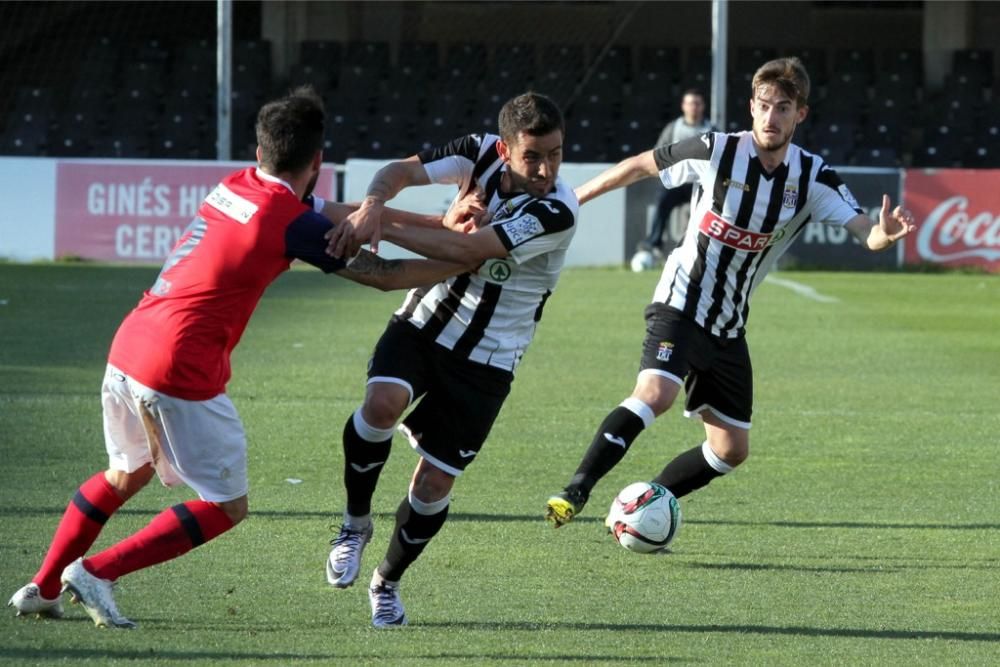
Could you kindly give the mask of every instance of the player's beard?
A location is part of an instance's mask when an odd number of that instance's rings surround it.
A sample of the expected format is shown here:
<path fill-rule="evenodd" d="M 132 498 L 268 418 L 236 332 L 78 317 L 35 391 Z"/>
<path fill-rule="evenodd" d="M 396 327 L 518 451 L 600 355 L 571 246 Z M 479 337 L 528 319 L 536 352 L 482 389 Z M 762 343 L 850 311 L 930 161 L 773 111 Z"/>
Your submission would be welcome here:
<path fill-rule="evenodd" d="M 543 183 L 534 181 L 530 178 L 519 175 L 512 170 L 508 169 L 508 176 L 513 192 L 525 192 L 535 197 L 544 197 L 548 192 L 551 187 L 551 182 L 547 182 Z"/>
<path fill-rule="evenodd" d="M 783 149 L 790 143 L 794 133 L 794 125 L 793 128 L 785 134 L 779 134 L 779 136 L 772 134 L 764 134 L 762 130 L 755 129 L 753 133 L 755 140 L 759 147 L 769 152 L 779 151 Z"/>
<path fill-rule="evenodd" d="M 315 187 L 318 181 L 319 172 L 318 170 L 312 177 L 307 185 L 305 192 L 303 196 L 303 200 L 307 198 L 312 194 Z"/>

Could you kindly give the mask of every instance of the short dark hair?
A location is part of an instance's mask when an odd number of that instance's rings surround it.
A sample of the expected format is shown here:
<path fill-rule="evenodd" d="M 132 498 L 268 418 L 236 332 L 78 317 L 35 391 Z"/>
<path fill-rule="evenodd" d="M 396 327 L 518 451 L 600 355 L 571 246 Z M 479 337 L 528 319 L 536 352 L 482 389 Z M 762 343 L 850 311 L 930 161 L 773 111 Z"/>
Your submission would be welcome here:
<path fill-rule="evenodd" d="M 810 79 L 803 64 L 798 57 L 783 57 L 764 63 L 755 73 L 752 82 L 752 97 L 756 96 L 759 86 L 774 86 L 795 101 L 799 107 L 807 107 L 810 90 Z"/>
<path fill-rule="evenodd" d="M 325 120 L 324 102 L 311 86 L 303 86 L 293 90 L 286 96 L 267 103 L 259 111 L 255 127 L 257 142 L 261 149 L 261 167 L 266 171 L 273 174 L 298 172 L 307 167 L 317 152 L 322 149 Z"/>
<path fill-rule="evenodd" d="M 524 132 L 532 136 L 543 136 L 557 130 L 565 134 L 565 124 L 562 113 L 557 104 L 547 96 L 533 92 L 527 92 L 508 100 L 500 110 L 498 124 L 500 135 L 503 141 L 508 144 L 516 142 L 519 133 Z"/>
<path fill-rule="evenodd" d="M 701 89 L 692 87 L 685 90 L 682 95 L 682 99 L 689 95 L 696 96 L 702 98 L 702 101 L 705 101 L 706 96 Z"/>

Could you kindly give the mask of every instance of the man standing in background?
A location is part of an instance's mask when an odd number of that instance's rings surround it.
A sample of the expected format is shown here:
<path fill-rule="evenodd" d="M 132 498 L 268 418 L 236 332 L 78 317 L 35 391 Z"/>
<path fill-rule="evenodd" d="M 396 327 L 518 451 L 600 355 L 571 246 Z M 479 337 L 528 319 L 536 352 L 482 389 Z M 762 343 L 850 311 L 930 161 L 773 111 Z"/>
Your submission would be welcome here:
<path fill-rule="evenodd" d="M 650 231 L 644 240 L 640 242 L 636 256 L 643 252 L 650 253 L 651 257 L 638 264 L 651 266 L 661 263 L 665 257 L 663 236 L 668 227 L 669 218 L 673 210 L 691 199 L 694 184 L 686 183 L 677 187 L 663 190 L 660 196 Z M 700 90 L 692 88 L 685 91 L 681 104 L 682 115 L 667 124 L 661 132 L 655 146 L 669 145 L 716 130 L 705 117 L 706 105 L 704 96 Z"/>

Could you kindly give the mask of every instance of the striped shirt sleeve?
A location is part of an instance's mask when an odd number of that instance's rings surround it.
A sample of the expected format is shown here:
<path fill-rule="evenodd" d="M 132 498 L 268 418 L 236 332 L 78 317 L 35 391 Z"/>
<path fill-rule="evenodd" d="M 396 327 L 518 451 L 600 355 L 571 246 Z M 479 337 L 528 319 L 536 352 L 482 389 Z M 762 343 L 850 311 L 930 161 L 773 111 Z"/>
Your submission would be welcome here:
<path fill-rule="evenodd" d="M 496 223 L 492 226 L 514 260 L 519 264 L 541 254 L 557 249 L 564 244 L 566 235 L 574 232 L 575 217 L 572 211 L 563 202 L 552 199 L 536 199 L 525 206 L 516 217 Z"/>
<path fill-rule="evenodd" d="M 817 187 L 813 188 L 810 193 L 813 207 L 813 220 L 829 224 L 844 225 L 857 215 L 865 213 L 846 185 L 835 171 L 824 163 L 820 167 L 815 180 Z"/>
<path fill-rule="evenodd" d="M 707 133 L 702 135 L 683 140 L 673 144 L 657 146 L 653 151 L 653 156 L 659 171 L 660 180 L 666 188 L 672 188 L 687 183 L 695 181 L 700 173 L 699 167 L 705 166 L 711 158 L 714 142 L 714 134 Z"/>

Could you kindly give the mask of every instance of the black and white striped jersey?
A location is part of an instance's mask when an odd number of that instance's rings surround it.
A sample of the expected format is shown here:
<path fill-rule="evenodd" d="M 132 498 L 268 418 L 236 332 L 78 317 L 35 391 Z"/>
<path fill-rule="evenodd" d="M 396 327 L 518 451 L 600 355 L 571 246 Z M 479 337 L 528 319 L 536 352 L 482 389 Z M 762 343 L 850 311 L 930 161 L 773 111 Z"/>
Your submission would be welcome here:
<path fill-rule="evenodd" d="M 487 260 L 476 272 L 459 275 L 430 287 L 411 290 L 396 314 L 422 330 L 439 344 L 472 361 L 511 371 L 515 369 L 532 338 L 546 301 L 555 287 L 574 233 L 579 204 L 573 190 L 559 178 L 552 192 L 542 199 L 523 193 L 508 194 L 500 191 L 501 176 L 506 167 L 497 150 L 498 135 L 472 134 L 454 140 L 443 146 L 421 152 L 419 157 L 432 183 L 457 184 L 459 188 L 458 198 L 478 188 L 484 193 L 493 228 L 510 254 L 507 258 Z"/>
<path fill-rule="evenodd" d="M 839 176 L 818 157 L 791 143 L 783 163 L 770 174 L 765 172 L 755 150 L 751 132 L 711 133 L 653 150 L 662 183 L 668 188 L 692 181 L 699 186 L 684 239 L 668 257 L 653 300 L 678 309 L 715 336 L 732 338 L 743 335 L 753 291 L 809 221 L 843 225 L 863 211 Z"/>

